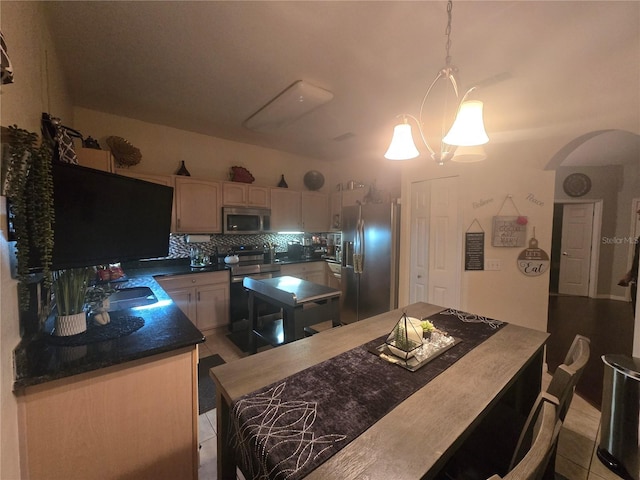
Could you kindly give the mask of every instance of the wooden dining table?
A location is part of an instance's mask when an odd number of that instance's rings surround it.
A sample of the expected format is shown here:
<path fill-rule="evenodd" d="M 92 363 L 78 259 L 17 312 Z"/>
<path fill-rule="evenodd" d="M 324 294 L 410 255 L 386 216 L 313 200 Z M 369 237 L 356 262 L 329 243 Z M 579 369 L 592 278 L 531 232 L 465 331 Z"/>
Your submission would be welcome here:
<path fill-rule="evenodd" d="M 525 416 L 540 391 L 544 348 L 548 333 L 516 325 L 508 322 L 485 340 L 416 391 L 307 475 L 307 479 L 330 479 L 409 480 L 434 478 L 479 424 L 504 397 L 512 398 Z M 426 318 L 443 311 L 443 307 L 420 302 L 351 324 L 324 331 L 319 334 L 213 368 L 209 371 L 216 384 L 218 436 L 218 479 L 236 479 L 236 453 L 230 442 L 232 404 L 243 396 L 310 368 L 389 333 L 403 313 L 413 317 Z"/>

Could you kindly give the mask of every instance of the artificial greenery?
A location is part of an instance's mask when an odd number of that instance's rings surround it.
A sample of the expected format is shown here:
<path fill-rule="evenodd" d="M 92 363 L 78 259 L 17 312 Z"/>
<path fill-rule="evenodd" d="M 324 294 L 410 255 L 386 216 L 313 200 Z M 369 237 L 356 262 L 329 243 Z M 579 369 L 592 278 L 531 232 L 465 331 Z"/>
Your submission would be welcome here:
<path fill-rule="evenodd" d="M 91 269 L 87 267 L 78 268 L 54 271 L 52 275 L 53 281 L 53 288 L 57 309 L 58 316 L 72 315 L 83 312 L 85 304 L 85 298 L 88 286 L 93 275 Z"/>
<path fill-rule="evenodd" d="M 6 171 L 6 195 L 10 200 L 14 216 L 13 221 L 16 242 L 17 268 L 19 303 L 21 310 L 27 310 L 29 306 L 29 291 L 26 285 L 30 275 L 29 266 L 30 259 L 39 257 L 42 268 L 44 287 L 48 289 L 51 285 L 51 264 L 54 241 L 53 228 L 54 217 L 53 200 L 53 183 L 51 171 L 52 157 L 52 150 L 46 142 L 39 142 L 36 134 L 13 125 L 8 128 L 8 158 L 4 159 Z"/>

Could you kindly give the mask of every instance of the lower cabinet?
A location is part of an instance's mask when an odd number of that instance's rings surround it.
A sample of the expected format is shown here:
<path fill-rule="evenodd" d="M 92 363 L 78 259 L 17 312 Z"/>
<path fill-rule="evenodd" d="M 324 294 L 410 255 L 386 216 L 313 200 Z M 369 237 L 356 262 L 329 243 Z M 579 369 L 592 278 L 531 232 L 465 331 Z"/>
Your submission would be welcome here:
<path fill-rule="evenodd" d="M 327 281 L 325 269 L 325 261 L 318 261 L 316 262 L 310 262 L 294 264 L 284 265 L 281 266 L 281 275 L 291 276 L 312 282 L 318 284 L 327 285 Z"/>
<path fill-rule="evenodd" d="M 157 281 L 177 305 L 197 327 L 201 331 L 210 330 L 218 327 L 225 326 L 229 323 L 229 306 L 230 283 L 228 270 L 218 272 L 210 272 L 189 274 L 169 277 L 155 277 Z"/>
<path fill-rule="evenodd" d="M 198 351 L 196 345 L 145 358 L 24 388 L 15 392 L 18 401 L 22 478 L 37 480 L 63 479 L 68 480 L 102 479 L 107 480 L 153 480 L 198 479 L 198 424 L 197 373 Z"/>

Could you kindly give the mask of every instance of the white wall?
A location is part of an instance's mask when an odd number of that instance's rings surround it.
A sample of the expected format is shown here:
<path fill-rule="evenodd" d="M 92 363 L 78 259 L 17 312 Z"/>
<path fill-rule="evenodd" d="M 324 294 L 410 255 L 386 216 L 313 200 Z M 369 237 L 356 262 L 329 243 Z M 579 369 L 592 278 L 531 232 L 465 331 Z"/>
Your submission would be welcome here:
<path fill-rule="evenodd" d="M 57 56 L 51 45 L 48 29 L 43 19 L 40 2 L 14 2 L 2 0 L 0 22 L 14 70 L 14 84 L 1 86 L 1 102 L 0 123 L 4 126 L 14 125 L 39 134 L 41 113 L 48 112 L 71 121 L 71 108 L 65 90 L 64 82 L 58 66 Z M 0 479 L 5 480 L 20 479 L 18 438 L 17 402 L 12 390 L 14 377 L 13 364 L 13 351 L 20 340 L 17 301 L 17 282 L 10 277 L 9 256 L 6 233 L 5 197 L 0 197 L 0 413 Z"/>

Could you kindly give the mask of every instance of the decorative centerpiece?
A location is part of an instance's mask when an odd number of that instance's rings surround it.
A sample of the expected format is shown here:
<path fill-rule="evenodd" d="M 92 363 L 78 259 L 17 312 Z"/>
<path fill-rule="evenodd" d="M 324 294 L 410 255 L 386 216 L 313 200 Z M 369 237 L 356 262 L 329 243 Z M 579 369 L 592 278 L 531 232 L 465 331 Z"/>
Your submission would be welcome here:
<path fill-rule="evenodd" d="M 405 361 L 415 355 L 418 348 L 422 347 L 423 333 L 423 328 L 420 319 L 409 317 L 404 313 L 387 338 L 386 345 L 393 354 Z"/>
<path fill-rule="evenodd" d="M 53 288 L 57 310 L 57 315 L 55 319 L 55 327 L 53 335 L 58 336 L 70 336 L 85 332 L 87 328 L 85 305 L 85 298 L 88 284 L 92 276 L 89 268 L 85 267 L 81 268 L 61 270 L 53 272 Z"/>
<path fill-rule="evenodd" d="M 415 371 L 454 346 L 461 341 L 436 327 L 431 321 L 408 316 L 404 311 L 401 317 L 387 337 L 386 341 L 380 345 L 367 347 L 369 351 L 386 361 L 400 366 L 410 371 Z"/>

